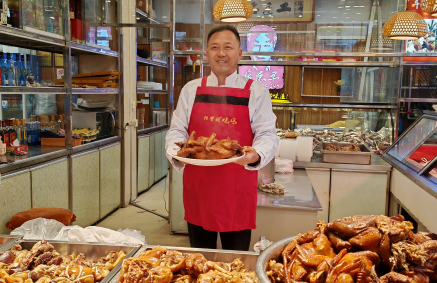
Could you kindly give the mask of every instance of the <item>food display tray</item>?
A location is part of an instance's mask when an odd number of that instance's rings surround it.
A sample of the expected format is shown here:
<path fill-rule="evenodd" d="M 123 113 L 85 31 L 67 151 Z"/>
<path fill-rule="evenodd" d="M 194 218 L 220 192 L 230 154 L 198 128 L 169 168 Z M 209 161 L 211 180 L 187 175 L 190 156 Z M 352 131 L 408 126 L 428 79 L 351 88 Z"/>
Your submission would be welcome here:
<path fill-rule="evenodd" d="M 0 233 L 0 251 L 3 251 L 2 247 L 9 247 L 4 250 L 10 249 L 8 248 L 11 247 L 14 245 L 15 245 L 16 241 L 22 238 L 22 236 L 6 235 L 1 235 Z"/>
<path fill-rule="evenodd" d="M 190 248 L 180 247 L 162 246 L 160 247 L 165 248 L 171 250 L 175 250 L 184 253 L 198 253 L 202 254 L 207 260 L 217 262 L 232 262 L 235 258 L 240 258 L 244 264 L 246 269 L 250 271 L 255 271 L 255 265 L 257 261 L 259 254 L 255 252 L 249 252 L 229 250 L 210 249 Z M 148 246 L 144 246 L 137 251 L 132 257 L 139 258 L 140 253 L 158 247 L 149 245 Z M 120 273 L 119 269 L 116 274 L 112 278 L 108 283 L 117 283 Z"/>
<path fill-rule="evenodd" d="M 47 242 L 51 244 L 58 253 L 64 256 L 69 255 L 77 256 L 80 252 L 81 253 L 85 254 L 87 260 L 98 260 L 102 257 L 106 256 L 112 251 L 118 252 L 123 251 L 126 255 L 123 260 L 132 256 L 141 248 L 141 245 L 121 245 L 105 243 L 92 243 L 56 241 L 47 240 Z M 12 244 L 4 245 L 0 247 L 0 252 L 2 252 L 9 249 L 16 244 L 20 244 L 23 249 L 30 250 L 39 240 L 15 240 Z M 122 260 L 116 267 L 109 272 L 109 274 L 99 283 L 105 283 L 109 282 L 117 273 L 118 275 L 122 265 Z"/>
<path fill-rule="evenodd" d="M 297 237 L 295 236 L 283 239 L 273 244 L 261 253 L 256 262 L 255 269 L 256 274 L 261 283 L 271 283 L 266 273 L 267 265 L 270 260 L 274 260 L 277 262 L 282 262 L 282 252 L 287 245 Z"/>
<path fill-rule="evenodd" d="M 374 153 L 364 144 L 356 144 L 361 150 L 361 152 L 345 151 L 333 151 L 325 150 L 326 146 L 330 144 L 335 146 L 342 147 L 348 147 L 352 145 L 352 143 L 338 142 L 322 142 L 323 150 L 319 151 L 324 155 L 322 159 L 324 163 L 352 164 L 366 165 L 370 165 L 371 161 L 371 157 Z"/>

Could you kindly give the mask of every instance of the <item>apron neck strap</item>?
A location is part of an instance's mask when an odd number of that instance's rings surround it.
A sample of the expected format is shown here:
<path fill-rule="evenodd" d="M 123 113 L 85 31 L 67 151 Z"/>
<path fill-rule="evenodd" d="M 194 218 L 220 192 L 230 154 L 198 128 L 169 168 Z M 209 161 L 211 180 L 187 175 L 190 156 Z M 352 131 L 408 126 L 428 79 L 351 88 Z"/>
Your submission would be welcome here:
<path fill-rule="evenodd" d="M 201 83 L 201 87 L 206 87 L 207 83 L 207 77 L 203 77 Z"/>
<path fill-rule="evenodd" d="M 249 79 L 246 84 L 244 88 L 246 90 L 250 90 L 251 84 L 252 86 L 253 80 L 251 79 Z"/>

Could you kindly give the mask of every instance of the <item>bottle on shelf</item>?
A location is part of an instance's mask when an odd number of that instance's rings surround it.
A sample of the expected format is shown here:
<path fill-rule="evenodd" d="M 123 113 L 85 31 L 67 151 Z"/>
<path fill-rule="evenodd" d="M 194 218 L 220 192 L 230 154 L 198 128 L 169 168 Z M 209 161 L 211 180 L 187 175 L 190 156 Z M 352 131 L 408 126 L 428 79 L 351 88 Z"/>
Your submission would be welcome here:
<path fill-rule="evenodd" d="M 14 71 L 12 67 L 12 63 L 11 62 L 12 58 L 12 54 L 10 53 L 8 53 L 7 56 L 7 72 L 6 70 L 7 78 L 6 77 L 7 82 L 6 85 L 9 86 L 16 86 L 15 82 L 15 78 Z"/>
<path fill-rule="evenodd" d="M 19 82 L 18 86 L 26 86 L 25 79 L 25 72 L 23 66 L 22 56 L 19 52 L 17 55 L 18 67 L 17 65 L 18 78 L 18 82 Z"/>
<path fill-rule="evenodd" d="M 22 144 L 21 136 L 22 138 L 21 131 L 21 123 L 20 119 L 16 119 L 14 122 L 14 124 L 16 135 L 16 140 L 18 140 L 20 145 Z"/>
<path fill-rule="evenodd" d="M 7 84 L 7 53 L 2 53 L 1 59 L 1 63 L 2 79 L 2 86 L 6 86 Z"/>
<path fill-rule="evenodd" d="M 7 0 L 10 17 L 10 24 L 13 26 L 11 27 L 20 28 L 21 24 L 20 19 L 20 12 L 21 14 L 20 7 L 21 9 L 20 5 L 21 1 L 19 0 Z"/>
<path fill-rule="evenodd" d="M 5 146 L 9 146 L 10 144 L 9 134 L 8 129 L 8 122 L 7 120 L 3 120 L 2 123 L 2 129 L 1 134 L 3 143 L 7 145 Z"/>
<path fill-rule="evenodd" d="M 16 54 L 12 53 L 11 56 L 11 67 L 13 71 L 14 75 L 15 82 L 15 86 L 19 86 L 18 81 L 18 74 L 17 67 Z"/>
<path fill-rule="evenodd" d="M 16 139 L 17 138 L 16 135 L 15 126 L 14 128 L 15 119 L 13 118 L 8 121 L 9 123 L 9 133 L 10 145 L 13 145 L 13 143 Z"/>
<path fill-rule="evenodd" d="M 58 117 L 58 121 L 56 122 L 57 124 L 57 132 L 55 133 L 59 133 L 60 128 L 61 130 L 62 119 L 62 115 L 61 113 Z"/>
<path fill-rule="evenodd" d="M 28 83 L 32 86 L 34 83 L 34 75 L 32 71 L 31 64 L 31 56 L 30 54 L 26 54 L 26 70 L 27 68 L 26 73 L 26 82 L 30 82 Z"/>
<path fill-rule="evenodd" d="M 26 145 L 28 144 L 27 137 L 28 133 L 27 135 L 27 128 L 26 124 L 25 119 L 21 119 L 21 128 L 20 132 L 21 136 L 21 141 L 22 145 Z"/>
<path fill-rule="evenodd" d="M 3 84 L 3 77 L 2 73 L 3 69 L 3 59 L 2 61 L 3 56 L 3 52 L 0 52 L 0 86 L 4 85 Z"/>

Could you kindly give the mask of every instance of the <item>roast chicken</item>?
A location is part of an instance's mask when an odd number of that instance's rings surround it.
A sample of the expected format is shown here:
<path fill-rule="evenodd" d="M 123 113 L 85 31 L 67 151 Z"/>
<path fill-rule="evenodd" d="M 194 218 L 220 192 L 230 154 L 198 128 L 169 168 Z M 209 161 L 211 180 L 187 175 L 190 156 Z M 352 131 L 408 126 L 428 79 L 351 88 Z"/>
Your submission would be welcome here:
<path fill-rule="evenodd" d="M 192 131 L 187 142 L 181 142 L 176 144 L 180 149 L 177 154 L 177 156 L 186 158 L 199 159 L 208 159 L 208 160 L 233 158 L 241 156 L 245 153 L 253 150 L 249 147 L 244 147 L 240 146 L 236 140 L 232 140 L 229 136 L 227 139 L 217 140 L 215 132 L 209 137 L 198 137 L 197 140 L 195 138 L 196 132 Z"/>
<path fill-rule="evenodd" d="M 405 220 L 403 216 L 389 217 L 381 215 L 359 215 L 336 220 L 329 223 L 318 221 L 316 229 L 299 235 L 285 247 L 282 253 L 282 262 L 272 261 L 267 264 L 267 275 L 272 283 L 284 282 L 289 283 L 301 282 L 320 283 L 437 283 L 437 235 L 432 233 L 412 233 L 413 226 L 411 222 Z"/>
<path fill-rule="evenodd" d="M 123 283 L 198 283 L 211 283 L 215 282 L 224 283 L 236 283 L 240 282 L 249 283 L 260 283 L 257 278 L 255 272 L 250 272 L 244 269 L 244 264 L 239 258 L 230 263 L 216 262 L 208 261 L 202 254 L 190 253 L 182 253 L 177 251 L 165 249 L 158 246 L 152 250 L 141 253 L 138 258 L 131 258 L 124 260 L 119 277 L 118 282 Z"/>
<path fill-rule="evenodd" d="M 92 261 L 86 260 L 85 254 L 79 254 L 76 256 L 63 256 L 58 253 L 51 244 L 43 240 L 34 245 L 30 251 L 25 250 L 19 245 L 14 246 L 13 248 L 0 254 L 0 282 L 15 283 L 51 283 L 55 282 L 72 283 L 93 283 L 102 281 L 109 273 L 125 256 L 124 251 L 116 252 L 111 252 L 106 256 L 97 261 Z"/>

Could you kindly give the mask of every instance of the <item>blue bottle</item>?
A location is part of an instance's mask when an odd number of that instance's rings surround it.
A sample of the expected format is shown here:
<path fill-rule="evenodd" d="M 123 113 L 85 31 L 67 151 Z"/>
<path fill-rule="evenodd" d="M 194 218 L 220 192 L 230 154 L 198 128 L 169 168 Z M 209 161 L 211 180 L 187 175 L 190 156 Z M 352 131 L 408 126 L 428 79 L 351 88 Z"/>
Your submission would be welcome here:
<path fill-rule="evenodd" d="M 6 72 L 7 76 L 6 81 L 7 79 L 7 86 L 16 86 L 15 80 L 15 76 L 11 61 L 13 57 L 11 53 L 10 52 L 7 56 L 7 70 Z"/>
<path fill-rule="evenodd" d="M 18 73 L 17 67 L 18 65 L 16 54 L 12 53 L 11 56 L 11 66 L 14 73 L 15 82 L 15 86 L 19 86 Z"/>
<path fill-rule="evenodd" d="M 1 52 L 0 63 L 0 67 L 2 70 L 2 86 L 5 86 L 6 84 L 6 68 L 8 65 L 7 66 L 6 53 Z"/>
<path fill-rule="evenodd" d="M 17 58 L 17 66 L 18 82 L 18 86 L 26 86 L 25 73 L 25 71 L 23 67 L 23 63 L 21 54 L 17 53 L 19 54 L 16 54 Z"/>
<path fill-rule="evenodd" d="M 33 85 L 34 83 L 34 76 L 31 67 L 31 58 L 30 54 L 26 54 L 26 73 L 25 78 L 26 76 L 26 81 L 29 82 L 30 85 Z"/>

